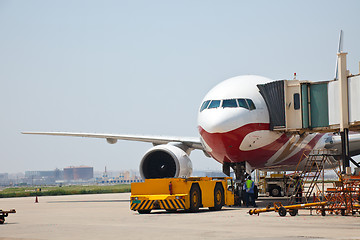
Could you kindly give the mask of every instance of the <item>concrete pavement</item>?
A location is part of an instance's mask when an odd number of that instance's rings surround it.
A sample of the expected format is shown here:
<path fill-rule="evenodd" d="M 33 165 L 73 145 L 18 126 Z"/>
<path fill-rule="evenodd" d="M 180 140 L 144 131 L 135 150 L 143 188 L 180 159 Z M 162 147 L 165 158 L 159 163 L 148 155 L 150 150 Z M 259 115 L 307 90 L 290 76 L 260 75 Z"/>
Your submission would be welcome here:
<path fill-rule="evenodd" d="M 227 207 L 218 212 L 203 210 L 198 213 L 186 213 L 182 211 L 175 213 L 169 213 L 162 211 L 155 211 L 147 215 L 141 215 L 129 209 L 129 193 L 122 193 L 118 194 L 84 195 L 39 197 L 39 203 L 34 203 L 35 197 L 0 199 L 0 209 L 7 210 L 15 208 L 18 213 L 8 215 L 5 224 L 0 225 L 0 240 L 11 239 L 89 239 L 360 239 L 360 216 L 346 216 L 328 215 L 324 217 L 317 215 L 311 216 L 307 210 L 300 210 L 299 216 L 293 217 L 289 216 L 281 217 L 274 213 L 264 213 L 259 216 L 249 216 L 246 208 Z M 259 203 L 265 205 L 266 201 Z"/>

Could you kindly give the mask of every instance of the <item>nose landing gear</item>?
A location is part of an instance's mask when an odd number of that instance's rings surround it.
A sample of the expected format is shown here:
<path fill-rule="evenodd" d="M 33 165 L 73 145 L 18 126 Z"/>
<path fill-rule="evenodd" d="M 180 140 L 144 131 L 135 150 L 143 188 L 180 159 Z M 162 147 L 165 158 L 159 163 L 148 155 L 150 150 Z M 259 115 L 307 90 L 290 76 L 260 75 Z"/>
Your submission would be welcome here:
<path fill-rule="evenodd" d="M 232 163 L 224 162 L 223 167 L 223 173 L 227 175 L 228 176 L 230 176 L 230 167 L 234 170 L 235 176 L 234 192 L 235 196 L 235 206 L 241 206 L 241 201 L 244 201 L 244 198 L 243 187 L 242 187 L 248 175 L 249 175 L 246 170 L 246 162 Z"/>

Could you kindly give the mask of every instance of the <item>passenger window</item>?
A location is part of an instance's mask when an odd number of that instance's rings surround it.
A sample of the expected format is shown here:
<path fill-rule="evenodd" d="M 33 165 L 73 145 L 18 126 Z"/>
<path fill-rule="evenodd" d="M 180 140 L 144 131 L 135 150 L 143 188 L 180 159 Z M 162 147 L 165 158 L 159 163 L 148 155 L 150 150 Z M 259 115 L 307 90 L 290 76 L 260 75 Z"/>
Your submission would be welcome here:
<path fill-rule="evenodd" d="M 208 100 L 204 102 L 203 103 L 201 107 L 200 112 L 201 112 L 208 107 L 208 106 L 210 102 L 210 100 Z"/>
<path fill-rule="evenodd" d="M 296 110 L 300 109 L 300 97 L 299 93 L 295 93 L 293 96 L 294 100 L 294 109 Z"/>
<path fill-rule="evenodd" d="M 239 107 L 240 107 L 244 108 L 249 109 L 249 107 L 245 100 L 246 99 L 237 99 Z"/>
<path fill-rule="evenodd" d="M 246 99 L 247 102 L 249 106 L 249 109 L 252 110 L 256 109 L 256 108 L 252 100 L 250 99 Z"/>
<path fill-rule="evenodd" d="M 222 101 L 219 100 L 212 100 L 208 108 L 209 109 L 214 108 L 218 108 L 220 106 L 220 102 Z"/>
<path fill-rule="evenodd" d="M 222 107 L 225 108 L 234 108 L 238 107 L 237 103 L 235 99 L 226 99 L 228 100 L 223 100 Z"/>

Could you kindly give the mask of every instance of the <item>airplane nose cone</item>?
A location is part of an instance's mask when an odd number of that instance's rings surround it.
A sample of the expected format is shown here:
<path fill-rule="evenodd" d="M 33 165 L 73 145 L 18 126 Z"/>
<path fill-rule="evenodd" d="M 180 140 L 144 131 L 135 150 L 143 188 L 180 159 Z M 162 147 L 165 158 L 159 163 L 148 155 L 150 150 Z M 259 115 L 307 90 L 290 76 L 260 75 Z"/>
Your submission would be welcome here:
<path fill-rule="evenodd" d="M 198 120 L 198 125 L 208 133 L 222 133 L 231 131 L 238 128 L 242 126 L 246 123 L 246 115 L 245 113 L 250 111 L 243 109 L 238 108 L 234 109 L 224 109 L 220 108 L 218 109 L 208 109 L 203 111 L 199 113 Z"/>

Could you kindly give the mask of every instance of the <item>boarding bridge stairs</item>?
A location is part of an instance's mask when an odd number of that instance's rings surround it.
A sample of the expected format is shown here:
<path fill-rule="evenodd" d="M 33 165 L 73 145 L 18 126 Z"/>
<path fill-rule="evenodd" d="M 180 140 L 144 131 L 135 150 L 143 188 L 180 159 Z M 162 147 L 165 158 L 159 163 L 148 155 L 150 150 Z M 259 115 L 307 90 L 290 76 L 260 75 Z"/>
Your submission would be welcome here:
<path fill-rule="evenodd" d="M 296 197 L 294 196 L 299 196 L 299 192 L 301 197 L 301 202 L 309 203 L 316 192 L 317 195 L 323 195 L 324 189 L 324 170 L 329 168 L 334 170 L 339 167 L 339 162 L 333 159 L 337 156 L 334 151 L 326 149 L 322 149 L 320 150 L 312 150 L 308 155 L 304 153 L 297 166 L 297 170 L 295 172 L 295 185 L 294 192 L 290 199 L 290 203 L 295 203 Z"/>

